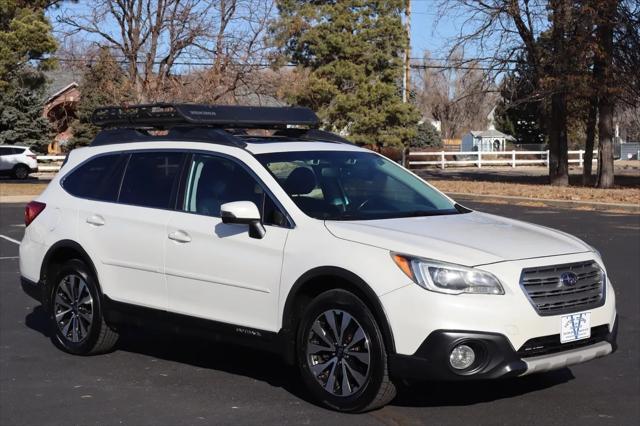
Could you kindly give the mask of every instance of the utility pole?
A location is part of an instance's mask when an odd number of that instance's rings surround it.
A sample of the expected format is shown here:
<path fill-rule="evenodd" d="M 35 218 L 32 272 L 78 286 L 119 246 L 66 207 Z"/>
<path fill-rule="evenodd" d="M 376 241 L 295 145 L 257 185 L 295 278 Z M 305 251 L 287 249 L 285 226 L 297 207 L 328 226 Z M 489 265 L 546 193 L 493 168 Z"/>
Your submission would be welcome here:
<path fill-rule="evenodd" d="M 411 42 L 411 0 L 406 0 L 405 13 L 405 27 L 407 38 L 407 45 L 405 49 L 404 62 L 403 82 L 402 93 L 402 97 L 403 103 L 407 103 L 409 98 L 410 84 L 410 72 L 411 68 L 410 64 Z"/>

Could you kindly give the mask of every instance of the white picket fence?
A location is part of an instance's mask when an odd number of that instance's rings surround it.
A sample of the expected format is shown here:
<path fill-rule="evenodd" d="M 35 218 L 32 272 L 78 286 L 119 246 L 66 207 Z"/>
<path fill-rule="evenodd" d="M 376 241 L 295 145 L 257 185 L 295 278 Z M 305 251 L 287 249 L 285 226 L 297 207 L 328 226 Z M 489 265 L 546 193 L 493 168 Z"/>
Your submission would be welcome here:
<path fill-rule="evenodd" d="M 506 165 L 514 168 L 520 165 L 549 165 L 549 151 L 517 151 L 488 152 L 473 151 L 471 152 L 449 151 L 432 152 L 414 151 L 409 152 L 406 163 L 407 167 L 428 166 L 440 166 L 443 170 L 448 165 L 474 165 L 479 168 L 490 165 Z M 38 168 L 40 172 L 56 172 L 60 170 L 61 163 L 66 157 L 62 155 L 47 155 L 43 156 L 37 156 L 38 163 Z M 583 167 L 585 150 L 573 150 L 568 152 L 570 164 L 579 164 L 579 167 Z M 413 160 L 419 157 L 436 157 L 436 160 Z M 537 159 L 528 158 L 524 159 L 517 158 L 523 156 L 531 156 L 533 155 L 541 157 Z M 597 151 L 593 151 L 594 162 L 597 162 Z M 465 159 L 454 160 L 446 159 L 453 156 Z"/>
<path fill-rule="evenodd" d="M 61 167 L 61 162 L 67 157 L 63 155 L 43 155 L 41 156 L 37 156 L 36 158 L 38 162 L 38 172 L 58 172 Z"/>
<path fill-rule="evenodd" d="M 549 166 L 549 150 L 545 151 L 514 151 L 487 152 L 475 151 L 468 152 L 452 151 L 429 152 L 419 151 L 409 151 L 406 163 L 407 167 L 434 166 L 438 166 L 443 169 L 450 165 L 474 165 L 479 168 L 490 165 L 506 165 L 514 168 L 520 165 L 544 165 Z M 585 150 L 572 150 L 568 151 L 570 164 L 578 164 L 583 167 Z M 524 156 L 528 157 L 535 156 L 540 157 L 535 159 L 527 158 L 517 158 Z M 597 151 L 594 151 L 594 162 L 597 162 Z M 452 161 L 446 157 L 453 157 L 458 158 Z M 423 158 L 427 156 L 427 159 L 419 159 L 414 160 L 414 158 Z M 434 160 L 428 159 L 433 157 L 437 158 Z"/>

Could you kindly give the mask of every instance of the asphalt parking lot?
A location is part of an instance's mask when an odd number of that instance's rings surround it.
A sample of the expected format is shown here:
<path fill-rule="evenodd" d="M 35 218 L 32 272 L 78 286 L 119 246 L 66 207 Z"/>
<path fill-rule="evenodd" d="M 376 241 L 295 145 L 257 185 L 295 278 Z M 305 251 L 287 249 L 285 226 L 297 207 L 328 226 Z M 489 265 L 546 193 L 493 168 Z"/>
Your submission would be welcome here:
<path fill-rule="evenodd" d="M 174 425 L 225 424 L 412 425 L 416 424 L 519 425 L 551 424 L 564 425 L 636 425 L 640 417 L 640 216 L 464 202 L 470 207 L 552 227 L 574 234 L 600 250 L 616 289 L 621 326 L 618 352 L 608 357 L 558 371 L 503 381 L 448 384 L 425 383 L 402 386 L 396 400 L 381 410 L 361 415 L 338 414 L 318 407 L 308 401 L 294 370 L 287 367 L 274 356 L 229 345 L 147 333 L 139 331 L 124 335 L 117 350 L 111 354 L 91 357 L 75 357 L 59 351 L 49 341 L 43 311 L 19 288 L 18 246 L 10 240 L 20 241 L 23 233 L 21 205 L 0 204 L 0 235 L 8 238 L 0 238 L 0 425 L 79 424 Z"/>

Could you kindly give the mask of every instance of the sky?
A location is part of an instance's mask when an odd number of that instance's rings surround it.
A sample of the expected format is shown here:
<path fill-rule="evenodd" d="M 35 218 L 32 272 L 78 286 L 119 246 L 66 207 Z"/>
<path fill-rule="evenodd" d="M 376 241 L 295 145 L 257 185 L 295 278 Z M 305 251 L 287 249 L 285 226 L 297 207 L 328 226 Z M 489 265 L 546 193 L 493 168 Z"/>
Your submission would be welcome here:
<path fill-rule="evenodd" d="M 440 58 L 445 56 L 445 52 L 448 40 L 459 33 L 462 21 L 449 16 L 437 23 L 437 6 L 438 0 L 412 0 L 411 39 L 411 46 L 412 52 L 411 57 L 416 58 L 422 58 L 424 50 L 428 50 L 434 58 Z"/>

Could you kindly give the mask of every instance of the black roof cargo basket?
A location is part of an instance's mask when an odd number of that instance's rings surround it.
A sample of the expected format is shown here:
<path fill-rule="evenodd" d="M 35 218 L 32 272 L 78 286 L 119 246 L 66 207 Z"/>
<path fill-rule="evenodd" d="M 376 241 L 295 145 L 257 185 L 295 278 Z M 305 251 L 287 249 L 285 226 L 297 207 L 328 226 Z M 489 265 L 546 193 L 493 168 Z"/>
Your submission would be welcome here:
<path fill-rule="evenodd" d="M 97 108 L 92 115 L 92 122 L 102 128 L 90 145 L 95 146 L 137 142 L 174 141 L 178 140 L 185 141 L 213 143 L 245 148 L 250 138 L 257 142 L 272 142 L 290 140 L 320 141 L 334 143 L 351 143 L 345 138 L 319 129 L 320 120 L 311 109 L 303 107 L 265 107 L 159 103 L 154 104 L 123 106 L 113 106 Z M 274 130 L 273 137 L 250 136 L 244 129 L 257 129 Z"/>
<path fill-rule="evenodd" d="M 95 110 L 92 116 L 92 121 L 95 125 L 105 128 L 148 128 L 165 129 L 185 125 L 223 128 L 268 129 L 285 129 L 290 126 L 302 126 L 313 129 L 318 128 L 319 124 L 319 119 L 311 109 L 303 107 L 264 107 L 242 106 L 159 103 L 157 104 L 101 107 Z"/>
<path fill-rule="evenodd" d="M 154 134 L 153 130 L 134 128 L 114 128 L 104 129 L 99 132 L 91 143 L 90 146 L 97 146 L 110 145 L 124 143 L 147 142 L 170 141 L 181 140 L 193 142 L 200 142 L 213 143 L 244 148 L 247 145 L 240 139 L 227 132 L 222 129 L 198 126 L 197 127 L 177 126 L 169 129 L 161 134 Z"/>

